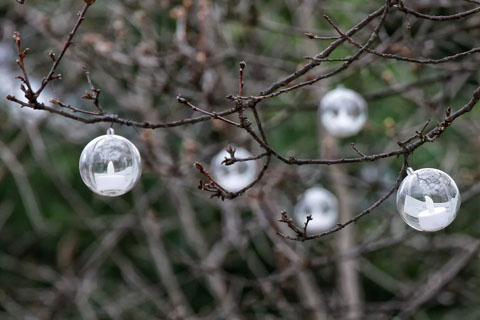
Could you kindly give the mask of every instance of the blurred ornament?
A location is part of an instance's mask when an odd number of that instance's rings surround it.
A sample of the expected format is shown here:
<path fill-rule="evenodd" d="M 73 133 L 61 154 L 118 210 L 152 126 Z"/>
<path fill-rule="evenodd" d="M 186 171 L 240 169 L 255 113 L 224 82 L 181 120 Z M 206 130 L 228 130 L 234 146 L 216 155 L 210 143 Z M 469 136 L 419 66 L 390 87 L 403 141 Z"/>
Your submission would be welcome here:
<path fill-rule="evenodd" d="M 442 171 L 430 168 L 426 168 L 415 171 L 409 167 L 407 170 L 408 175 L 402 182 L 397 193 L 397 207 L 401 217 L 408 225 L 417 230 L 422 231 L 437 231 L 443 229 L 453 222 L 459 209 L 461 201 L 459 191 L 456 184 L 452 178 Z"/>
<path fill-rule="evenodd" d="M 94 192 L 100 195 L 113 197 L 122 195 L 131 190 L 136 184 L 141 176 L 142 168 L 141 158 L 138 150 L 130 141 L 120 136 L 114 134 L 114 130 L 110 128 L 105 135 L 96 138 L 88 143 L 82 152 L 79 163 L 80 174 L 85 184 Z"/>
<path fill-rule="evenodd" d="M 332 193 L 320 186 L 318 186 L 307 189 L 294 208 L 294 215 L 296 224 L 303 227 L 307 219 L 307 216 L 312 215 L 313 220 L 309 221 L 307 229 L 313 232 L 320 232 L 328 230 L 334 227 L 338 220 L 338 200 Z"/>
<path fill-rule="evenodd" d="M 15 54 L 13 50 L 14 47 L 15 46 L 4 43 L 0 43 L 0 61 L 2 61 L 3 62 L 0 68 L 4 69 L 8 63 L 9 60 L 14 61 L 16 60 L 14 58 Z"/>
<path fill-rule="evenodd" d="M 319 114 L 322 124 L 331 135 L 340 138 L 350 137 L 357 134 L 361 130 L 367 119 L 367 106 L 366 102 L 361 95 L 352 90 L 341 87 L 335 89 L 328 92 L 321 100 L 319 108 Z"/>
<path fill-rule="evenodd" d="M 226 150 L 222 150 L 212 159 L 211 166 L 213 176 L 220 185 L 230 192 L 237 192 L 246 187 L 256 179 L 257 173 L 257 163 L 254 161 L 246 161 L 236 162 L 230 165 L 222 163 L 226 158 L 231 158 L 230 154 Z M 244 148 L 235 148 L 235 158 L 249 158 L 254 156 Z"/>

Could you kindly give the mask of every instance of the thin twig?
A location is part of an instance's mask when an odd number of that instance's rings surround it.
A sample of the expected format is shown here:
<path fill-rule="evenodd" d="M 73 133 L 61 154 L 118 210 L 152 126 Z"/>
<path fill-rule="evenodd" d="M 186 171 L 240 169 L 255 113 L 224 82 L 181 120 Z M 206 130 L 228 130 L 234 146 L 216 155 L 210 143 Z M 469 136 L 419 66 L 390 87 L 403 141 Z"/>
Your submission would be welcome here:
<path fill-rule="evenodd" d="M 46 77 L 42 79 L 42 83 L 39 89 L 35 93 L 38 97 L 44 89 L 51 80 L 54 79 L 54 74 L 64 55 L 68 49 L 73 43 L 73 39 L 82 22 L 84 21 L 86 13 L 88 9 L 95 1 L 85 1 L 85 4 L 81 11 L 78 14 L 78 18 L 63 47 L 59 55 L 55 60 L 49 72 Z"/>

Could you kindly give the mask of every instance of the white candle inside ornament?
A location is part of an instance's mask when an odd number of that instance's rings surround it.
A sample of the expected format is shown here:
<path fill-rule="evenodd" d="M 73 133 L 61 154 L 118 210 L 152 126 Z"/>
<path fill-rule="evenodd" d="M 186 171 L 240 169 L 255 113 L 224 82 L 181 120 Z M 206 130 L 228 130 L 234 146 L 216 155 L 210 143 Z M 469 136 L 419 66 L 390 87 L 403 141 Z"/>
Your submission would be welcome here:
<path fill-rule="evenodd" d="M 443 229 L 453 222 L 459 209 L 461 203 L 459 190 L 454 180 L 446 173 L 437 169 L 427 168 L 416 170 L 407 167 L 407 176 L 400 185 L 397 194 L 397 208 L 400 215 L 405 222 L 411 227 L 420 231 L 437 231 Z"/>
<path fill-rule="evenodd" d="M 100 136 L 89 142 L 82 151 L 79 162 L 79 169 L 83 181 L 91 190 L 99 195 L 113 197 L 122 195 L 131 190 L 139 180 L 142 171 L 141 158 L 137 148 L 128 140 L 120 136 L 114 134 L 114 130 L 109 128 L 106 135 Z"/>
<path fill-rule="evenodd" d="M 447 211 L 445 207 L 435 207 L 433 201 L 430 197 L 426 196 L 425 197 L 427 209 L 419 213 L 418 218 L 420 227 L 425 231 L 436 231 L 442 229 L 448 225 L 449 221 Z"/>
<path fill-rule="evenodd" d="M 100 192 L 120 190 L 124 190 L 128 188 L 129 181 L 126 179 L 124 174 L 119 172 L 115 173 L 114 165 L 112 161 L 109 161 L 107 167 L 107 172 L 102 174 L 94 173 L 97 190 Z"/>

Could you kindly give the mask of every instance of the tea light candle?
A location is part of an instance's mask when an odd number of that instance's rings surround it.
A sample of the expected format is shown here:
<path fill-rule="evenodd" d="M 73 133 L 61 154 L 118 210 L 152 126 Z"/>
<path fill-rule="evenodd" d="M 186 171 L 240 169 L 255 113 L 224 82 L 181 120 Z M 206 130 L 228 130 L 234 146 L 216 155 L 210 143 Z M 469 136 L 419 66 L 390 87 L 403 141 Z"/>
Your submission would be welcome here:
<path fill-rule="evenodd" d="M 106 134 L 98 137 L 90 141 L 85 147 L 80 155 L 79 164 L 79 169 L 81 177 L 83 181 L 91 191 L 103 196 L 114 197 L 122 195 L 126 193 L 132 189 L 140 179 L 142 168 L 141 157 L 139 152 L 135 145 L 125 138 L 115 134 L 113 128 L 109 128 Z"/>
<path fill-rule="evenodd" d="M 109 161 L 107 168 L 107 173 L 103 174 L 95 174 L 96 189 L 100 192 L 119 190 L 123 190 L 127 189 L 129 181 L 125 177 L 124 175 L 119 173 L 115 173 L 115 169 L 112 161 Z"/>
<path fill-rule="evenodd" d="M 418 218 L 420 227 L 425 231 L 436 231 L 441 229 L 445 227 L 449 224 L 447 211 L 445 207 L 435 207 L 433 201 L 430 197 L 426 196 L 425 197 L 427 209 L 419 213 Z"/>

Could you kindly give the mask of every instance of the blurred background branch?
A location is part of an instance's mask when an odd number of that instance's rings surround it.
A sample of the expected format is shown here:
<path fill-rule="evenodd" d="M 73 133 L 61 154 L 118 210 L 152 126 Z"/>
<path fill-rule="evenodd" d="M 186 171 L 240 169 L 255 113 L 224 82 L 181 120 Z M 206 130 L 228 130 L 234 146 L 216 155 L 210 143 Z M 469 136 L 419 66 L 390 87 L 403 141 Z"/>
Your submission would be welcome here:
<path fill-rule="evenodd" d="M 0 4 L 0 73 L 2 100 L 0 104 L 0 319 L 392 319 L 476 318 L 478 314 L 478 222 L 475 218 L 480 179 L 478 167 L 478 111 L 474 108 L 480 98 L 478 75 L 480 20 L 478 1 L 387 1 L 383 2 L 294 0 L 273 1 L 132 1 L 100 2 L 60 1 L 11 1 Z M 435 167 L 449 172 L 459 185 L 464 201 L 458 217 L 448 229 L 434 234 L 413 232 L 400 220 L 392 198 L 408 167 Z M 94 196 L 83 184 L 78 174 L 78 155 L 85 144 L 111 126 L 134 142 L 141 151 L 145 167 L 141 183 L 128 195 L 113 199 Z M 359 136 L 335 140 L 318 124 L 313 113 L 324 93 L 340 84 L 361 93 L 369 104 L 369 118 Z M 293 209 L 304 189 L 320 184 L 337 195 L 341 219 L 333 229 L 313 233 L 307 224 L 295 224 Z M 254 181 L 239 191 L 226 190 L 211 174 L 210 161 L 218 151 L 229 148 L 225 164 L 256 162 L 260 168 Z M 250 150 L 253 156 L 245 158 L 235 155 L 235 145 Z"/>

